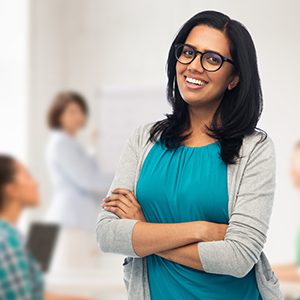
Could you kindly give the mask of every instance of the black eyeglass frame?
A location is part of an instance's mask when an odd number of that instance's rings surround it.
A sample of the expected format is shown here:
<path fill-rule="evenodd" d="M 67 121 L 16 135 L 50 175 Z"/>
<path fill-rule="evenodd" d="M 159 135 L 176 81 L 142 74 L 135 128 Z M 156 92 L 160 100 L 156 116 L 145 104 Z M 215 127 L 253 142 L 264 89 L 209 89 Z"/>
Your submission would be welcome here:
<path fill-rule="evenodd" d="M 182 43 L 177 43 L 179 44 L 175 44 L 175 50 L 174 52 L 176 60 L 181 63 L 186 65 L 191 63 L 196 58 L 198 53 L 200 54 L 200 61 L 202 68 L 209 72 L 215 72 L 219 70 L 222 66 L 225 61 L 231 63 L 234 67 L 235 65 L 234 61 L 226 57 L 215 51 L 207 51 L 203 52 L 199 51 L 193 46 L 188 44 Z M 213 53 L 219 55 L 221 58 L 222 62 L 219 67 L 215 70 L 207 70 L 203 65 L 202 59 L 204 54 L 206 54 L 207 53 Z M 186 63 L 181 62 L 177 57 L 176 52 L 179 46 L 187 46 L 194 50 L 194 56 L 190 62 Z"/>

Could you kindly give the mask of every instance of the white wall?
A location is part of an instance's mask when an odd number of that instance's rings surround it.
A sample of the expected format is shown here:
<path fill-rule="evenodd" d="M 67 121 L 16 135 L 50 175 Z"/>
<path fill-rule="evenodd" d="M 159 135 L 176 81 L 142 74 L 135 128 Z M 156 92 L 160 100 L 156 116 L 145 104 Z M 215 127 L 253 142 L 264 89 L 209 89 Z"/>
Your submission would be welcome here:
<path fill-rule="evenodd" d="M 27 134 L 26 125 L 27 91 L 26 87 L 27 63 L 27 38 L 28 5 L 27 1 L 17 1 L 19 0 L 6 1 L 2 0 L 0 3 L 0 54 L 0 103 L 1 107 L 0 112 L 0 152 L 10 153 L 23 161 L 27 161 L 26 148 Z"/>
<path fill-rule="evenodd" d="M 146 1 L 46 0 L 42 1 L 31 0 L 30 48 L 30 56 L 29 145 L 28 149 L 30 164 L 36 175 L 41 179 L 44 203 L 43 212 L 50 198 L 50 194 L 44 162 L 44 148 L 47 137 L 47 130 L 45 124 L 45 114 L 52 96 L 60 88 L 74 88 L 84 93 L 88 98 L 94 112 L 91 117 L 92 124 L 101 124 L 97 110 L 97 100 L 102 89 L 109 85 L 152 86 L 164 86 L 166 81 L 165 66 L 169 46 L 180 27 L 189 17 L 202 10 L 209 9 L 219 10 L 240 21 L 249 29 L 256 46 L 264 96 L 264 111 L 259 126 L 267 131 L 274 140 L 277 153 L 277 185 L 275 201 L 266 250 L 270 259 L 274 263 L 292 261 L 294 257 L 294 238 L 298 224 L 300 208 L 300 198 L 290 185 L 288 175 L 288 160 L 292 145 L 300 136 L 298 123 L 300 106 L 299 81 L 300 26 L 298 20 L 300 6 L 298 1 L 208 1 Z M 122 115 L 112 115 L 111 121 L 122 120 Z M 142 106 L 144 99 L 140 99 Z M 167 100 L 162 97 L 161 101 Z"/>

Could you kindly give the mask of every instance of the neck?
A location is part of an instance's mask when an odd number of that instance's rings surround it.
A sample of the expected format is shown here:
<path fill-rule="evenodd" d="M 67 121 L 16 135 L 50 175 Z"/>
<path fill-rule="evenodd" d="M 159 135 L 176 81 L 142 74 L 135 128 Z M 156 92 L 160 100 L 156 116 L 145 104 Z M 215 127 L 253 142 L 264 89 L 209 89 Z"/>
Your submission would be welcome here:
<path fill-rule="evenodd" d="M 10 204 L 7 204 L 0 214 L 0 219 L 2 219 L 13 225 L 16 225 L 18 221 L 22 208 L 20 204 L 15 201 L 6 201 Z"/>
<path fill-rule="evenodd" d="M 76 133 L 76 131 L 69 129 L 64 129 L 64 130 L 69 136 L 74 137 L 75 137 Z"/>
<path fill-rule="evenodd" d="M 206 134 L 206 132 L 205 125 L 209 127 L 210 127 L 212 120 L 214 114 L 220 102 L 214 102 L 210 105 L 200 106 L 193 106 L 189 105 L 189 107 L 190 129 L 196 134 L 201 134 L 199 135 Z"/>

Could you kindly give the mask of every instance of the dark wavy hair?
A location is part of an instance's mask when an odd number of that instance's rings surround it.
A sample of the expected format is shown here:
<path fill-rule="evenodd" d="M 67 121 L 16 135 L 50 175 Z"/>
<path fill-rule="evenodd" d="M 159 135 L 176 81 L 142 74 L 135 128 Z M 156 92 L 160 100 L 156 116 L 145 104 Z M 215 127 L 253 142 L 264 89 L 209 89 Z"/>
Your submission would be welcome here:
<path fill-rule="evenodd" d="M 164 114 L 167 118 L 154 123 L 150 130 L 150 136 L 148 140 L 154 142 L 159 133 L 161 142 L 165 144 L 168 149 L 177 147 L 190 136 L 192 132 L 182 135 L 189 127 L 190 122 L 188 110 L 188 105 L 181 96 L 177 85 L 176 74 L 175 44 L 180 43 L 184 43 L 190 31 L 197 25 L 205 25 L 223 32 L 228 39 L 230 44 L 230 53 L 235 63 L 234 72 L 238 73 L 240 79 L 238 85 L 233 89 L 225 91 L 223 98 L 218 107 L 212 119 L 211 127 L 206 126 L 209 136 L 220 141 L 221 147 L 221 157 L 224 162 L 228 164 L 235 164 L 245 135 L 250 135 L 257 129 L 265 139 L 268 135 L 265 131 L 256 127 L 263 109 L 263 100 L 257 64 L 256 50 L 252 38 L 244 25 L 237 21 L 231 19 L 225 14 L 215 11 L 208 10 L 198 13 L 188 20 L 180 29 L 171 45 L 169 52 L 166 66 L 168 79 L 167 88 L 167 99 L 172 107 L 172 114 Z"/>

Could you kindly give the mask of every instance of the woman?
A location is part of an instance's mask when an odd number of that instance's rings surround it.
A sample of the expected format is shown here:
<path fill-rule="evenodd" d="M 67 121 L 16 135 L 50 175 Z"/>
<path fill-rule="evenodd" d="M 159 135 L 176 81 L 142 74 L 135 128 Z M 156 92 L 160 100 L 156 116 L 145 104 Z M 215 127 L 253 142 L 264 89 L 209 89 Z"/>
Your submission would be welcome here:
<path fill-rule="evenodd" d="M 219 12 L 213 11 L 204 11 L 195 15 L 182 26 L 170 48 L 167 65 L 168 81 L 167 97 L 174 111 L 165 119 L 139 126 L 130 137 L 121 157 L 118 169 L 98 217 L 97 230 L 98 244 L 103 251 L 126 255 L 124 262 L 124 277 L 129 299 L 177 299 L 179 294 L 181 299 L 252 299 L 282 299 L 278 280 L 272 271 L 268 261 L 262 250 L 264 245 L 273 203 L 275 184 L 275 154 L 273 141 L 265 132 L 256 128 L 262 109 L 262 96 L 254 45 L 250 35 L 242 24 Z"/>
<path fill-rule="evenodd" d="M 21 235 L 17 229 L 16 224 L 23 210 L 28 207 L 36 207 L 39 203 L 39 198 L 37 184 L 23 165 L 10 156 L 1 154 L 0 157 L 0 299 L 15 300 L 21 299 L 28 300 L 38 300 L 42 299 L 51 300 L 85 300 L 82 298 L 69 296 L 65 296 L 48 292 L 45 294 L 45 286 L 42 273 L 39 265 L 31 255 L 27 251 Z"/>
<path fill-rule="evenodd" d="M 95 158 L 86 151 L 79 143 L 76 139 L 78 132 L 83 128 L 86 123 L 88 114 L 88 109 L 86 101 L 80 94 L 70 91 L 65 91 L 57 94 L 48 113 L 48 124 L 51 130 L 50 138 L 47 147 L 47 161 L 51 176 L 53 187 L 53 198 L 47 218 L 48 220 L 59 223 L 64 227 L 80 229 L 94 232 L 95 220 L 97 217 L 97 198 L 102 194 L 109 184 L 111 178 L 102 174 Z"/>
<path fill-rule="evenodd" d="M 101 261 L 95 241 L 95 223 L 97 218 L 98 200 L 101 195 L 105 195 L 105 191 L 109 185 L 111 177 L 102 173 L 94 156 L 89 154 L 87 150 L 83 148 L 77 140 L 77 135 L 86 123 L 88 114 L 88 106 L 82 95 L 72 91 L 62 91 L 56 95 L 48 114 L 48 124 L 51 130 L 50 136 L 46 151 L 47 162 L 52 181 L 53 191 L 53 195 L 49 210 L 46 217 L 48 221 L 60 224 L 62 228 L 56 252 L 51 265 L 51 276 L 55 277 L 59 274 L 64 274 L 68 273 L 72 276 L 83 271 L 99 270 Z M 74 253 L 73 249 L 77 249 L 76 254 Z"/>

